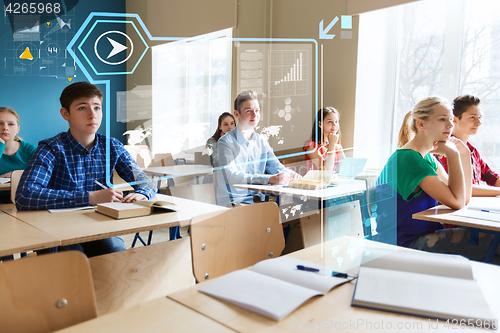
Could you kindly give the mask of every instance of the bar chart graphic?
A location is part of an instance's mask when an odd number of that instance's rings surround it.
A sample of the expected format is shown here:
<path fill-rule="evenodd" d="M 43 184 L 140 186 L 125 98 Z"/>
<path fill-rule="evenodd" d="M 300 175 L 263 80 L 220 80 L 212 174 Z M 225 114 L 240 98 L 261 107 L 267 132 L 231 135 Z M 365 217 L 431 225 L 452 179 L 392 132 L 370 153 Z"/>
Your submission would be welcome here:
<path fill-rule="evenodd" d="M 309 54 L 307 50 L 269 50 L 268 53 L 269 79 L 268 86 L 270 97 L 294 96 L 307 95 L 309 82 L 308 74 Z"/>

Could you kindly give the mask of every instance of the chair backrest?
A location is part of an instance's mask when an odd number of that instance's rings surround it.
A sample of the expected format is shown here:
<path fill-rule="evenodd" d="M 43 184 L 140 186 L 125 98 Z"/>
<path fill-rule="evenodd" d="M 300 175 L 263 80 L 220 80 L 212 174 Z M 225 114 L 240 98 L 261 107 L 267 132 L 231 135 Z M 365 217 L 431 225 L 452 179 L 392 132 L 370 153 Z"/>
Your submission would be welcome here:
<path fill-rule="evenodd" d="M 194 155 L 195 159 L 194 160 L 194 164 L 207 165 L 211 164 L 210 163 L 210 155 L 206 154 L 204 154 L 201 152 L 195 152 Z"/>
<path fill-rule="evenodd" d="M 272 202 L 266 202 L 257 204 L 236 207 L 225 211 L 194 217 L 191 222 L 191 247 L 193 266 L 193 272 L 196 280 L 200 282 L 220 276 L 235 270 L 245 268 L 265 259 L 280 256 L 284 246 L 284 239 L 278 206 Z"/>
<path fill-rule="evenodd" d="M 184 186 L 179 186 L 171 187 L 167 188 L 167 194 L 171 195 L 171 196 L 183 198 L 212 204 L 216 204 L 214 184 L 211 183 L 209 184 L 190 185 Z"/>
<path fill-rule="evenodd" d="M 3 332 L 52 332 L 96 317 L 97 313 L 92 278 L 88 258 L 79 251 L 67 251 L 56 253 L 29 257 L 0 264 L 0 327 Z"/>
<path fill-rule="evenodd" d="M 21 176 L 24 171 L 25 170 L 16 170 L 11 172 L 11 188 L 10 197 L 12 202 L 15 203 L 15 198 L 16 192 Z"/>
<path fill-rule="evenodd" d="M 151 160 L 149 148 L 147 145 L 124 145 L 124 147 L 130 154 L 132 156 L 139 166 L 139 167 L 143 169 L 149 166 Z"/>
<path fill-rule="evenodd" d="M 169 153 L 165 153 L 167 154 L 156 154 L 152 160 L 149 166 L 151 167 L 162 166 L 171 166 L 175 165 L 174 160 L 171 154 Z"/>
<path fill-rule="evenodd" d="M 89 258 L 95 289 L 95 294 L 99 316 L 108 313 L 112 312 L 124 307 L 128 307 L 161 297 L 179 290 L 192 286 L 195 282 L 193 278 L 190 249 L 190 242 L 188 237 L 143 247 L 137 247 L 127 250 Z"/>

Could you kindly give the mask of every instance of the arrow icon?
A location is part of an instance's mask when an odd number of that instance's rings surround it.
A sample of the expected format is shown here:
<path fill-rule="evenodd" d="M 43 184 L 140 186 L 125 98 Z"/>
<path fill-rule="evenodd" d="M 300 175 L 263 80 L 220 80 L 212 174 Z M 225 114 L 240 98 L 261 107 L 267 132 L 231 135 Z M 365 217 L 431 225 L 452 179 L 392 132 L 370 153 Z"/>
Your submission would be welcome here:
<path fill-rule="evenodd" d="M 339 18 L 336 16 L 324 30 L 323 27 L 323 19 L 319 24 L 319 39 L 332 39 L 336 36 L 334 35 L 328 35 L 328 33 L 334 25 L 338 22 Z"/>
<path fill-rule="evenodd" d="M 113 56 L 127 49 L 127 46 L 123 45 L 124 44 L 119 43 L 112 39 L 108 37 L 106 37 L 112 46 L 113 48 L 109 54 L 106 59 L 108 59 Z"/>

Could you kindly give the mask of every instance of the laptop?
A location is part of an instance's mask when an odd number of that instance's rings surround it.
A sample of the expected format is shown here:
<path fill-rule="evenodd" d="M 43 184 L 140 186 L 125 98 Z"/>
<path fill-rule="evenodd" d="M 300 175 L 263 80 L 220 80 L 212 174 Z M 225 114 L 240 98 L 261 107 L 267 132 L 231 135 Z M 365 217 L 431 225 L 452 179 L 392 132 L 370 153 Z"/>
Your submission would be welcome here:
<path fill-rule="evenodd" d="M 358 174 L 362 173 L 367 162 L 367 158 L 345 158 L 339 161 L 338 176 L 344 178 L 355 178 Z"/>

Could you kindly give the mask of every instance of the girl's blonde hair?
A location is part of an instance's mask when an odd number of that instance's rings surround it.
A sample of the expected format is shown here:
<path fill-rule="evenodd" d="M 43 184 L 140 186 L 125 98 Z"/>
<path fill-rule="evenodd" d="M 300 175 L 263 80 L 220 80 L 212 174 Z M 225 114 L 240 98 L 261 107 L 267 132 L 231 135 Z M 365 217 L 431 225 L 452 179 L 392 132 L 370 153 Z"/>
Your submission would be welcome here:
<path fill-rule="evenodd" d="M 399 135 L 398 148 L 403 146 L 412 139 L 417 132 L 417 128 L 416 123 L 417 120 L 427 120 L 437 106 L 442 106 L 446 108 L 451 111 L 452 109 L 451 105 L 444 97 L 430 97 L 426 98 L 415 105 L 414 109 L 405 116 Z"/>
<path fill-rule="evenodd" d="M 10 108 L 4 107 L 0 107 L 0 113 L 5 112 L 12 113 L 10 114 L 14 115 L 17 121 L 18 127 L 20 123 L 20 119 L 18 114 L 17 113 L 17 112 Z M 17 135 L 14 138 L 14 140 L 19 141 L 22 139 Z"/>
<path fill-rule="evenodd" d="M 412 117 L 412 111 L 409 111 L 405 116 L 403 122 L 403 123 L 399 132 L 398 144 L 397 148 L 401 148 L 413 138 L 414 134 L 410 129 L 411 125 Z"/>

